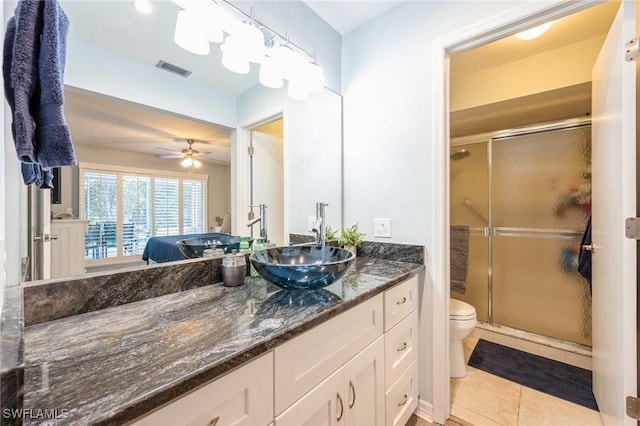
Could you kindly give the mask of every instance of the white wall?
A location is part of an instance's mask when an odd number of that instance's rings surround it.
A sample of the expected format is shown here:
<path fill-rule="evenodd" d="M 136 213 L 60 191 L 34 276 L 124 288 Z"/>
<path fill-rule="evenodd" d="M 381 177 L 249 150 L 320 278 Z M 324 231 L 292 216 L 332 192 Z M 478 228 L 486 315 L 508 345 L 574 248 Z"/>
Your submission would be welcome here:
<path fill-rule="evenodd" d="M 343 65 L 342 84 L 344 101 L 345 203 L 345 223 L 359 223 L 368 240 L 373 240 L 373 220 L 377 217 L 392 218 L 392 242 L 425 244 L 427 252 L 427 271 L 421 311 L 420 392 L 422 401 L 433 402 L 430 322 L 431 300 L 431 275 L 435 245 L 434 217 L 437 210 L 446 208 L 435 204 L 434 193 L 435 177 L 434 173 L 435 147 L 432 137 L 434 106 L 432 50 L 435 39 L 503 12 L 524 2 L 506 2 L 472 1 L 466 2 L 430 1 L 403 3 L 371 22 L 345 35 L 343 39 Z"/>
<path fill-rule="evenodd" d="M 69 39 L 65 72 L 65 85 L 122 99 L 228 127 L 235 127 L 236 121 L 235 108 L 235 96 L 199 84 L 151 66 L 140 61 L 112 53 L 101 48 L 78 40 Z"/>
<path fill-rule="evenodd" d="M 342 147 L 342 100 L 340 96 L 328 90 L 320 94 L 312 94 L 306 101 L 295 101 L 284 94 L 282 90 L 271 91 L 265 88 L 255 88 L 238 98 L 238 118 L 240 123 L 253 120 L 266 112 L 280 111 L 283 115 L 284 123 L 284 135 L 285 233 L 311 234 L 308 230 L 308 216 L 315 216 L 315 202 L 324 202 L 330 205 L 325 209 L 327 222 L 335 229 L 342 227 L 342 204 L 341 169 Z M 240 148 L 239 159 L 244 158 L 244 151 Z M 247 217 L 241 212 L 241 217 Z"/>

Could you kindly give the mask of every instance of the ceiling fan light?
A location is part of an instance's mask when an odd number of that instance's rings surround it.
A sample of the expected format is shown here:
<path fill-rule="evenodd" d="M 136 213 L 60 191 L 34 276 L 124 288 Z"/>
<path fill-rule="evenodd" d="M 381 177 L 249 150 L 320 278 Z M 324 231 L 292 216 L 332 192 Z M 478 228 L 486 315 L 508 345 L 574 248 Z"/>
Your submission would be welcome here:
<path fill-rule="evenodd" d="M 133 6 L 140 12 L 144 14 L 150 14 L 153 10 L 153 8 L 150 1 L 148 0 L 133 0 Z"/>
<path fill-rule="evenodd" d="M 181 166 L 186 168 L 191 167 L 194 165 L 194 161 L 192 157 L 188 157 L 184 159 L 180 162 Z"/>
<path fill-rule="evenodd" d="M 210 51 L 210 46 L 202 26 L 201 20 L 197 14 L 192 11 L 182 10 L 178 12 L 175 32 L 174 35 L 174 41 L 182 48 L 192 53 L 202 55 L 207 55 Z"/>
<path fill-rule="evenodd" d="M 193 159 L 193 163 L 192 161 L 193 167 L 198 168 L 202 165 L 201 161 L 200 161 L 197 159 Z"/>

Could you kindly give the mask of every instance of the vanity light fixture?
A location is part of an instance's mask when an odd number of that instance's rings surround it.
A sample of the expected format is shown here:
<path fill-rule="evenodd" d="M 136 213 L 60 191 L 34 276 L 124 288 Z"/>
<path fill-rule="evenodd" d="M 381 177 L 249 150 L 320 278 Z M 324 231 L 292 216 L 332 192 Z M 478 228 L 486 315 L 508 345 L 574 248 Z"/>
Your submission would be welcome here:
<path fill-rule="evenodd" d="M 222 63 L 227 69 L 240 74 L 247 74 L 250 70 L 249 59 L 244 55 L 243 55 L 240 47 L 241 43 L 235 35 L 230 35 L 225 38 L 225 42 L 221 45 L 222 55 Z"/>
<path fill-rule="evenodd" d="M 210 52 L 209 42 L 220 43 L 222 31 L 227 34 L 221 47 L 222 53 L 222 62 L 225 67 L 237 73 L 245 74 L 250 71 L 249 62 L 260 63 L 260 83 L 271 88 L 279 88 L 283 86 L 283 79 L 289 80 L 288 94 L 297 99 L 306 99 L 309 93 L 320 93 L 324 87 L 324 78 L 322 70 L 316 60 L 316 54 L 312 55 L 302 48 L 289 41 L 288 36 L 283 36 L 253 18 L 253 10 L 247 14 L 226 0 L 172 0 L 183 9 L 178 12 L 178 17 L 174 39 L 179 46 L 193 53 L 205 55 Z M 275 47 L 265 48 L 265 34 L 268 38 L 267 45 Z"/>
<path fill-rule="evenodd" d="M 259 82 L 266 87 L 273 88 L 277 89 L 283 87 L 283 78 L 281 70 L 277 63 L 275 59 L 273 59 L 268 52 L 260 66 L 259 77 Z"/>
<path fill-rule="evenodd" d="M 307 86 L 310 93 L 321 93 L 324 88 L 324 75 L 321 67 L 317 64 L 316 60 L 316 56 L 314 52 L 314 58 L 306 64 L 304 72 L 305 77 L 307 80 Z"/>
<path fill-rule="evenodd" d="M 174 36 L 174 41 L 182 48 L 192 53 L 200 55 L 207 55 L 210 51 L 210 46 L 204 28 L 201 24 L 200 19 L 195 11 L 181 10 L 178 13 L 176 26 Z"/>
<path fill-rule="evenodd" d="M 515 37 L 521 40 L 531 40 L 536 38 L 540 36 L 548 30 L 551 26 L 553 22 L 552 21 L 532 28 L 515 34 Z"/>

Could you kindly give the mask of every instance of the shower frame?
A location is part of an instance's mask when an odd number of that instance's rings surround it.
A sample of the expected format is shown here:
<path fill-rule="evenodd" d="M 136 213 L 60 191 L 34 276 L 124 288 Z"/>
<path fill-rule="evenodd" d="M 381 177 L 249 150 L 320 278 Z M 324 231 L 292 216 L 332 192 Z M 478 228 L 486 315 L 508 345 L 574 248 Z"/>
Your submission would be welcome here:
<path fill-rule="evenodd" d="M 492 188 L 493 178 L 493 141 L 504 140 L 512 138 L 591 126 L 591 118 L 577 118 L 535 125 L 484 133 L 470 136 L 463 136 L 451 141 L 452 153 L 454 148 L 482 143 L 487 143 L 487 178 L 488 190 L 487 194 L 488 200 L 493 200 L 493 192 Z M 493 236 L 503 236 L 537 238 L 549 238 L 545 233 L 546 229 L 530 228 L 523 229 L 530 234 L 520 234 L 516 231 L 521 228 L 493 227 L 493 209 L 492 202 L 488 202 L 487 224 L 484 228 L 474 227 L 469 227 L 470 235 L 481 235 L 487 238 L 487 315 L 488 323 L 492 326 L 497 325 L 494 320 L 494 302 L 493 275 L 494 246 Z M 554 229 L 554 239 L 562 239 L 571 240 L 581 237 L 582 234 L 570 229 L 564 230 Z M 456 161 L 450 158 L 449 162 Z"/>

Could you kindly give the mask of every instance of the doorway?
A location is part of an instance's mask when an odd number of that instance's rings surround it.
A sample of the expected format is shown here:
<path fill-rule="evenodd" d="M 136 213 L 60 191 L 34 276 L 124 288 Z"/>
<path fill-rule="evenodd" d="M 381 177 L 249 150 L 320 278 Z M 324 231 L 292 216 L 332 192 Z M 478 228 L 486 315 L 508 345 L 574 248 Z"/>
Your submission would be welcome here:
<path fill-rule="evenodd" d="M 267 230 L 267 236 L 269 243 L 279 246 L 285 245 L 284 221 L 284 165 L 283 142 L 283 118 L 279 118 L 273 121 L 263 124 L 251 130 L 249 138 L 249 213 L 255 219 L 260 212 L 260 205 L 264 206 L 261 210 L 266 217 L 262 217 L 255 225 L 250 227 L 249 235 L 253 238 L 261 235 L 254 229 L 256 225 Z"/>
<path fill-rule="evenodd" d="M 448 332 L 438 332 L 440 325 L 444 326 L 449 319 L 448 299 L 449 267 L 449 196 L 448 161 L 450 153 L 449 144 L 449 105 L 447 97 L 449 81 L 448 68 L 450 55 L 480 46 L 497 39 L 543 22 L 570 15 L 594 5 L 586 2 L 561 3 L 557 2 L 546 6 L 530 4 L 506 14 L 497 16 L 491 22 L 490 26 L 484 25 L 471 26 L 466 29 L 437 40 L 433 57 L 436 83 L 436 124 L 433 135 L 438 142 L 435 149 L 437 174 L 436 197 L 445 203 L 445 208 L 436 216 L 437 233 L 436 237 L 444 254 L 434 254 L 434 262 L 438 266 L 433 274 L 434 282 L 438 283 L 433 293 L 434 307 L 432 314 L 433 322 L 434 345 L 432 355 L 435 363 L 433 373 L 433 389 L 449 389 L 448 368 L 444 368 L 444 374 L 439 367 L 445 367 L 448 361 L 448 350 L 438 347 L 440 342 L 444 346 L 448 346 Z M 449 413 L 449 391 L 440 397 L 436 391 L 434 396 L 433 419 L 439 422 L 447 418 Z M 616 405 L 614 415 L 619 419 L 623 419 L 620 407 Z M 622 388 L 615 388 L 617 402 Z M 624 33 L 631 39 L 627 25 Z M 438 359 L 442 357 L 445 366 L 440 365 Z M 628 18 L 629 13 L 625 13 L 625 23 Z M 442 308 L 438 307 L 441 302 Z"/>

